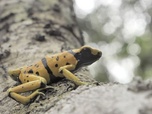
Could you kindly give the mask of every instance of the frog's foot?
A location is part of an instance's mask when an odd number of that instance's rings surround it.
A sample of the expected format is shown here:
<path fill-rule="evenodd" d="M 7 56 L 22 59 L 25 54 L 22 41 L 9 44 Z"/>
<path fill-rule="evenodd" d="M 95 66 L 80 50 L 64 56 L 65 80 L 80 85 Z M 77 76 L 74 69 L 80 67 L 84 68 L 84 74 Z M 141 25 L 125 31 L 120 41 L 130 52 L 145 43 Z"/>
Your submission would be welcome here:
<path fill-rule="evenodd" d="M 57 90 L 57 87 L 51 86 L 49 85 L 48 87 L 48 85 L 44 88 L 48 89 L 52 89 Z"/>
<path fill-rule="evenodd" d="M 79 84 L 77 85 L 90 85 L 90 83 L 86 82 L 79 81 L 75 83 Z"/>
<path fill-rule="evenodd" d="M 34 98 L 38 95 L 46 96 L 45 95 L 44 93 L 39 91 L 40 90 L 38 90 L 34 91 L 31 95 L 27 96 L 23 96 L 19 94 L 14 92 L 10 92 L 9 95 L 10 97 L 19 102 L 25 105 L 31 102 L 33 102 Z"/>
<path fill-rule="evenodd" d="M 38 89 L 38 91 L 46 91 L 44 90 L 52 89 L 57 90 L 57 87 L 50 86 L 46 86 L 46 87 Z"/>

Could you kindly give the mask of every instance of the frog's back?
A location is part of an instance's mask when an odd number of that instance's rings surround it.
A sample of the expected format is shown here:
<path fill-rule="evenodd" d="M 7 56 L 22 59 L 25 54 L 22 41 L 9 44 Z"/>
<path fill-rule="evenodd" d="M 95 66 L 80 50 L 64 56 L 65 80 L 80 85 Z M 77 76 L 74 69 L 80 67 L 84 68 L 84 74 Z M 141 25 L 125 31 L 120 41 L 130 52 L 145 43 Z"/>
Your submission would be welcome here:
<path fill-rule="evenodd" d="M 60 73 L 59 72 L 59 68 L 63 66 L 73 64 L 74 66 L 77 62 L 77 61 L 73 55 L 67 51 L 60 53 L 53 55 L 54 56 L 48 55 L 46 56 L 36 63 L 32 65 L 22 68 L 21 73 L 28 74 L 26 73 L 34 74 L 38 76 L 44 77 L 47 81 L 49 83 L 59 81 L 57 80 L 62 79 L 63 75 Z"/>

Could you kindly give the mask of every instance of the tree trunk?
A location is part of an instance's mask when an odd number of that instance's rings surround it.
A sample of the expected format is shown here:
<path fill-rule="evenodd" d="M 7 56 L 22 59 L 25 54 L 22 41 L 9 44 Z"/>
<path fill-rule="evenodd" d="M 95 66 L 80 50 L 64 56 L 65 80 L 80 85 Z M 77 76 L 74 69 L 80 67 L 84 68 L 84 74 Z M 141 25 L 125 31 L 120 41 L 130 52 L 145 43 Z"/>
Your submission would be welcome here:
<path fill-rule="evenodd" d="M 8 88 L 13 86 L 17 82 L 13 81 L 8 75 L 6 70 L 16 68 L 23 66 L 28 65 L 42 58 L 49 53 L 54 54 L 54 53 L 73 48 L 76 48 L 84 45 L 84 40 L 81 31 L 78 26 L 73 8 L 73 2 L 70 0 L 1 0 L 0 3 L 0 70 L 0 87 L 1 85 L 0 92 L 1 90 L 0 99 L 0 113 L 13 114 L 36 114 L 40 113 L 53 114 L 93 114 L 139 114 L 151 114 L 152 110 L 152 107 L 148 107 L 148 104 L 152 103 L 152 99 L 151 95 L 148 90 L 152 88 L 151 86 L 151 82 L 146 83 L 142 81 L 139 83 L 135 84 L 135 90 L 148 89 L 141 94 L 137 93 L 127 90 L 129 85 L 111 84 L 113 83 L 106 84 L 98 83 L 89 77 L 90 75 L 87 69 L 85 68 L 75 74 L 82 79 L 81 80 L 90 82 L 95 83 L 88 86 L 84 86 L 76 87 L 72 82 L 65 79 L 57 83 L 53 84 L 53 86 L 58 87 L 57 91 L 53 90 L 49 90 L 45 91 L 46 97 L 38 96 L 35 101 L 29 105 L 24 106 L 9 98 L 6 91 Z"/>

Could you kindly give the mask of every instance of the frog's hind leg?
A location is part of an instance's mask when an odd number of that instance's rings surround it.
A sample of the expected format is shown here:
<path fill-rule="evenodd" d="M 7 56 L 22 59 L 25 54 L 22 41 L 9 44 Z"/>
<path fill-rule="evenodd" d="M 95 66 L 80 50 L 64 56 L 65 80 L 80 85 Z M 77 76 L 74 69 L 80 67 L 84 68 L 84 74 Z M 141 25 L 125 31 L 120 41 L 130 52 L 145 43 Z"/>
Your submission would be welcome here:
<path fill-rule="evenodd" d="M 12 88 L 8 89 L 9 96 L 13 99 L 23 104 L 27 104 L 33 100 L 36 96 L 40 94 L 43 95 L 45 94 L 41 92 L 40 93 L 39 88 L 44 88 L 46 86 L 47 82 L 44 78 L 36 75 L 30 74 L 22 74 L 25 76 L 21 76 L 21 79 L 20 79 L 23 84 L 17 86 Z M 23 96 L 18 93 L 23 93 L 28 91 L 32 91 L 35 90 L 33 93 L 28 96 Z M 23 77 L 25 78 L 22 78 Z"/>

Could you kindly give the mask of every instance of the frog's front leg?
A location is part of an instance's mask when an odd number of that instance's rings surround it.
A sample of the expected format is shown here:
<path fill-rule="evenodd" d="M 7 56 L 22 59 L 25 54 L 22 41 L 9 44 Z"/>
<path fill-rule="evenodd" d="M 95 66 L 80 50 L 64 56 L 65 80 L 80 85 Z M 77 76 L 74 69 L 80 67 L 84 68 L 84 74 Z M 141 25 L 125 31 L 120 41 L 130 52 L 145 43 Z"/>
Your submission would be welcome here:
<path fill-rule="evenodd" d="M 72 81 L 77 85 L 85 85 L 88 83 L 84 82 L 83 82 L 71 72 L 70 71 L 70 70 L 74 70 L 75 68 L 75 66 L 71 64 L 72 65 L 67 65 L 59 68 L 59 72 L 63 75 L 68 79 Z"/>
<path fill-rule="evenodd" d="M 43 95 L 45 94 L 41 92 L 38 90 L 42 90 L 38 88 L 44 88 L 46 86 L 47 82 L 43 77 L 38 76 L 31 74 L 22 74 L 20 74 L 24 76 L 20 76 L 23 78 L 20 79 L 22 83 L 23 82 L 26 80 L 28 81 L 24 83 L 15 87 L 8 89 L 9 96 L 13 99 L 23 104 L 26 104 L 30 102 L 38 95 L 40 94 Z M 18 93 L 23 93 L 28 91 L 32 91 L 35 90 L 31 95 L 27 96 L 23 96 Z"/>

